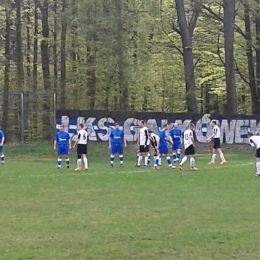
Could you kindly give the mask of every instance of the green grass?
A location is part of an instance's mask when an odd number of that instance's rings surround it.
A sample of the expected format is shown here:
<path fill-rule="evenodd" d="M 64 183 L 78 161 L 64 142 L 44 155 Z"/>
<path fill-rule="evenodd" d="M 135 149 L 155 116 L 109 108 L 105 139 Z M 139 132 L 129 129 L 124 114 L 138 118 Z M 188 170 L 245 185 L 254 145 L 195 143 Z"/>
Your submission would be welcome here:
<path fill-rule="evenodd" d="M 243 152 L 227 155 L 228 164 L 224 166 L 207 166 L 209 155 L 198 155 L 196 162 L 199 172 L 190 172 L 187 164 L 184 171 L 175 170 L 171 171 L 165 165 L 158 171 L 154 171 L 150 168 L 135 169 L 135 157 L 126 157 L 125 168 L 120 168 L 116 162 L 114 169 L 109 168 L 106 148 L 102 146 L 90 146 L 89 151 L 96 156 L 89 157 L 90 167 L 89 172 L 74 173 L 73 169 L 57 171 L 55 157 L 51 146 L 39 146 L 6 147 L 6 165 L 0 168 L 1 223 L 0 228 L 0 259 L 17 260 L 33 259 L 64 260 L 84 259 L 125 260 L 130 259 L 153 260 L 180 259 L 184 260 L 227 259 L 243 259 L 250 260 L 259 259 L 260 251 L 260 204 L 259 191 L 260 180 L 254 177 L 255 168 L 253 154 Z M 74 157 L 71 166 L 75 166 Z M 98 159 L 97 154 L 102 155 Z"/>

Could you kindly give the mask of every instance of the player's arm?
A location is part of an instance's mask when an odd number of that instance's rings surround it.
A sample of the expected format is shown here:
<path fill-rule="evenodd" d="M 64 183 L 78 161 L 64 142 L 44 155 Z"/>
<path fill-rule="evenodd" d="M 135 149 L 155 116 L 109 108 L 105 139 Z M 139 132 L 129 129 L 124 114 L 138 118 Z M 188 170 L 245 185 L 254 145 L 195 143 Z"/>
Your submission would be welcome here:
<path fill-rule="evenodd" d="M 191 134 L 191 138 L 193 145 L 194 143 L 194 136 L 192 132 Z"/>
<path fill-rule="evenodd" d="M 58 134 L 56 134 L 56 137 L 54 141 L 54 150 L 56 150 L 57 143 L 58 139 Z"/>
<path fill-rule="evenodd" d="M 249 143 L 251 146 L 254 153 L 255 155 L 256 151 L 256 147 L 257 147 L 255 143 L 252 139 L 249 139 Z"/>
<path fill-rule="evenodd" d="M 67 134 L 67 138 L 69 146 L 69 149 L 73 148 L 72 147 L 71 138 L 68 132 Z"/>
<path fill-rule="evenodd" d="M 5 140 L 5 136 L 3 135 L 2 137 L 2 141 L 0 145 L 1 146 L 3 146 Z"/>
<path fill-rule="evenodd" d="M 110 135 L 108 139 L 108 149 L 112 148 L 111 147 L 111 146 L 112 132 L 111 130 Z"/>
<path fill-rule="evenodd" d="M 145 142 L 145 146 L 147 146 L 149 138 L 148 131 L 149 130 L 145 129 L 145 138 L 146 136 Z"/>
<path fill-rule="evenodd" d="M 75 148 L 79 141 L 80 140 L 81 134 L 79 132 L 77 139 L 74 144 L 73 148 Z"/>
<path fill-rule="evenodd" d="M 124 133 L 123 131 L 122 137 L 124 144 L 125 148 L 127 145 L 126 138 L 124 134 Z"/>

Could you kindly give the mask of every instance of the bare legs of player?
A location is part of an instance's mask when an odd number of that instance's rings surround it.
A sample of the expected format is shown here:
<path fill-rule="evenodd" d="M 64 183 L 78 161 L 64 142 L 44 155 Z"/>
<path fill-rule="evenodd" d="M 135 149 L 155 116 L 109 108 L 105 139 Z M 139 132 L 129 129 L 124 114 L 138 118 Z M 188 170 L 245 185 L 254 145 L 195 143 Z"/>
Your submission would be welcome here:
<path fill-rule="evenodd" d="M 192 171 L 196 171 L 199 169 L 195 167 L 195 160 L 194 155 L 189 155 L 187 156 L 185 155 L 182 160 L 179 167 L 180 170 L 183 170 L 183 166 L 188 159 L 189 157 L 190 161 L 190 166 Z"/>
<path fill-rule="evenodd" d="M 260 158 L 256 158 L 256 171 L 255 175 L 256 177 L 260 177 Z"/>
<path fill-rule="evenodd" d="M 221 160 L 221 163 L 219 164 L 223 165 L 226 164 L 226 161 L 223 153 L 221 149 L 220 148 L 214 149 L 213 147 L 212 157 L 211 162 L 208 164 L 215 164 L 216 154 L 216 152 L 218 152 Z"/>

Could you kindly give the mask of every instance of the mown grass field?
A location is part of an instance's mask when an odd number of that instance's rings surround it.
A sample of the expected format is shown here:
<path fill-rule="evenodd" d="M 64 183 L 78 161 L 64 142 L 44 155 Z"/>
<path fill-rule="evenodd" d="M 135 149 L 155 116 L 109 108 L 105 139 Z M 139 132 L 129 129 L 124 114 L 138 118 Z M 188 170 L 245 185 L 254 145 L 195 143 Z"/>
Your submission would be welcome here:
<path fill-rule="evenodd" d="M 6 164 L 0 168 L 1 223 L 0 228 L 0 259 L 15 260 L 35 259 L 64 260 L 84 259 L 103 260 L 126 260 L 130 259 L 153 260 L 172 260 L 239 259 L 252 260 L 260 258 L 260 179 L 254 177 L 255 169 L 253 154 L 248 151 L 227 154 L 228 165 L 207 166 L 209 155 L 196 155 L 198 172 L 190 172 L 187 164 L 184 171 L 168 170 L 165 160 L 164 165 L 158 172 L 150 168 L 134 168 L 135 156 L 127 156 L 123 169 L 116 163 L 114 168 L 110 169 L 107 148 L 100 145 L 89 146 L 90 158 L 90 168 L 88 172 L 74 173 L 75 155 L 72 161 L 72 166 L 70 170 L 64 168 L 59 172 L 56 168 L 56 157 L 50 146 L 9 147 L 5 148 Z"/>

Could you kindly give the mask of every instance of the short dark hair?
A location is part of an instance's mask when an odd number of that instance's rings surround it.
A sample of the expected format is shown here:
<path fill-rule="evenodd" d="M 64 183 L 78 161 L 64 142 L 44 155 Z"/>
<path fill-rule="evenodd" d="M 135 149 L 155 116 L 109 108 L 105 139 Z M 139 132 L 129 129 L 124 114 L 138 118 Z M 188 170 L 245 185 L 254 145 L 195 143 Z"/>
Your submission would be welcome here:
<path fill-rule="evenodd" d="M 154 133 L 150 130 L 148 130 L 148 133 Z"/>
<path fill-rule="evenodd" d="M 191 122 L 189 126 L 192 127 L 196 128 L 194 127 L 196 126 L 192 123 Z"/>
<path fill-rule="evenodd" d="M 116 125 L 114 126 L 118 125 L 120 124 L 116 122 L 114 125 Z"/>
<path fill-rule="evenodd" d="M 216 120 L 213 120 L 212 123 L 216 125 L 217 124 Z"/>
<path fill-rule="evenodd" d="M 248 132 L 247 134 L 249 137 L 253 136 L 253 133 L 252 132 Z"/>
<path fill-rule="evenodd" d="M 142 124 L 146 124 L 146 121 L 145 120 L 141 120 L 141 122 Z"/>
<path fill-rule="evenodd" d="M 163 127 L 164 128 L 168 126 L 168 124 L 164 124 Z"/>
<path fill-rule="evenodd" d="M 60 124 L 60 127 L 65 127 L 64 124 Z"/>
<path fill-rule="evenodd" d="M 80 127 L 83 128 L 84 128 L 84 125 L 83 124 L 79 124 Z"/>

